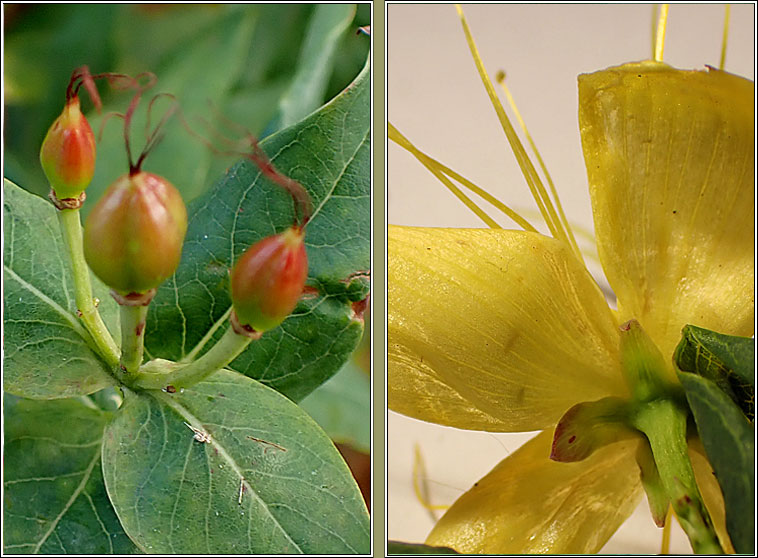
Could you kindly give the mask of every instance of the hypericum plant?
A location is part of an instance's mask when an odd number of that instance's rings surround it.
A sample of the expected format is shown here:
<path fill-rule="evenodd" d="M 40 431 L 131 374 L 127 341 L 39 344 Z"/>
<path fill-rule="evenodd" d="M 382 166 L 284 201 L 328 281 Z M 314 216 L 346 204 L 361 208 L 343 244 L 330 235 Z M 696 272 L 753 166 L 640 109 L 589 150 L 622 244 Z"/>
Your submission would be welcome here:
<path fill-rule="evenodd" d="M 579 122 L 592 200 L 599 257 L 619 304 L 612 309 L 591 277 L 553 189 L 552 198 L 513 127 L 478 54 L 473 38 L 459 8 L 467 41 L 482 81 L 551 236 L 540 234 L 525 216 L 500 203 L 456 172 L 422 152 L 389 123 L 389 136 L 471 206 L 492 230 L 390 227 L 388 245 L 388 400 L 390 408 L 416 418 L 448 426 L 494 432 L 542 431 L 466 491 L 439 520 L 425 542 L 464 553 L 582 553 L 599 551 L 646 493 L 654 521 L 662 527 L 671 507 L 696 552 L 754 551 L 752 387 L 753 334 L 754 111 L 752 82 L 720 70 L 680 71 L 662 63 L 662 32 L 652 60 L 626 64 L 579 77 Z M 459 190 L 454 181 L 493 202 L 524 230 L 504 230 Z M 416 551 L 434 553 L 436 549 L 415 547 Z"/>
<path fill-rule="evenodd" d="M 159 133 L 149 134 L 143 154 L 132 160 L 128 127 L 143 86 L 124 115 L 128 169 L 112 169 L 112 186 L 91 209 L 82 234 L 78 204 L 55 206 L 5 180 L 5 362 L 5 483 L 4 551 L 38 553 L 352 554 L 369 552 L 369 516 L 351 472 L 325 433 L 296 403 L 334 374 L 348 359 L 364 331 L 361 304 L 369 294 L 369 63 L 347 89 L 317 111 L 268 137 L 187 208 L 168 180 L 141 168 Z M 65 193 L 51 178 L 60 196 L 75 197 L 86 170 Z M 47 139 L 42 158 L 49 160 Z"/>

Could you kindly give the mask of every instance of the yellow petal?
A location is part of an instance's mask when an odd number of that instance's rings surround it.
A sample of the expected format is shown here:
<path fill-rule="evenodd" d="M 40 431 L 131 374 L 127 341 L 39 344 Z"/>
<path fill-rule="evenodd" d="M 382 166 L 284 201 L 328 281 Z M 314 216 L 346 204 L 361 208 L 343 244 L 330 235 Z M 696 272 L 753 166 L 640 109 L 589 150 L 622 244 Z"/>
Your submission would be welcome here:
<path fill-rule="evenodd" d="M 688 323 L 726 333 L 745 336 L 753 335 L 754 235 L 754 117 L 753 82 L 721 71 L 679 71 L 661 63 L 643 62 L 621 66 L 579 77 L 579 117 L 585 160 L 588 171 L 598 248 L 605 273 L 619 300 L 620 318 L 637 318 L 666 355 L 672 355 L 682 327 Z"/>
<path fill-rule="evenodd" d="M 600 449 L 584 461 L 573 463 L 560 463 L 548 460 L 553 432 L 545 431 L 505 459 L 454 503 L 433 529 L 426 542 L 431 545 L 451 547 L 462 553 L 510 554 L 521 553 L 596 553 L 634 510 L 642 495 L 639 470 L 634 457 L 637 441 L 618 442 Z"/>
<path fill-rule="evenodd" d="M 690 442 L 689 454 L 698 486 L 722 547 L 726 552 L 734 555 L 735 551 L 726 529 L 725 505 L 722 492 L 712 468 L 705 455 L 705 451 L 700 441 L 696 439 Z"/>
<path fill-rule="evenodd" d="M 597 285 L 565 244 L 536 233 L 503 230 L 390 227 L 388 250 L 388 397 L 390 408 L 419 419 L 462 428 L 508 431 L 534 431 L 554 425 L 567 409 L 579 402 L 626 393 L 619 369 L 618 334 L 613 317 Z"/>

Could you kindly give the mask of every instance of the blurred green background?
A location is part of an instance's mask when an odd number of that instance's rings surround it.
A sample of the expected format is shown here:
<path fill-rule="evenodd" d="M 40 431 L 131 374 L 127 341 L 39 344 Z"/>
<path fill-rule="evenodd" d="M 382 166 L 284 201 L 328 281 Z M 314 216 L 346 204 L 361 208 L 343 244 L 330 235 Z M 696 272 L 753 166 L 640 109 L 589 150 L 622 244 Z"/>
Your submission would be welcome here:
<path fill-rule="evenodd" d="M 144 111 L 151 96 L 164 91 L 175 95 L 192 127 L 209 135 L 198 123 L 200 117 L 223 129 L 217 112 L 261 138 L 300 119 L 340 92 L 358 74 L 368 55 L 370 38 L 356 32 L 358 27 L 371 24 L 368 4 L 295 5 L 103 4 L 4 4 L 5 154 L 4 176 L 30 191 L 45 196 L 49 189 L 37 158 L 46 131 L 63 108 L 70 73 L 78 66 L 88 64 L 92 73 L 113 72 L 134 75 L 147 70 L 157 75 L 158 83 L 146 93 L 132 125 L 132 148 L 135 159 L 144 144 Z M 188 202 L 209 187 L 234 160 L 214 154 L 173 118 L 160 145 L 148 156 L 143 169 L 163 175 L 176 186 Z M 128 170 L 121 119 L 110 118 L 98 146 L 96 174 L 86 194 L 95 200 L 116 178 Z M 114 92 L 103 79 L 97 85 L 104 102 L 104 111 L 125 112 L 133 92 Z M 96 114 L 86 93 L 81 90 L 82 105 L 97 136 L 103 116 Z M 169 103 L 166 99 L 156 104 L 153 122 L 157 122 Z"/>

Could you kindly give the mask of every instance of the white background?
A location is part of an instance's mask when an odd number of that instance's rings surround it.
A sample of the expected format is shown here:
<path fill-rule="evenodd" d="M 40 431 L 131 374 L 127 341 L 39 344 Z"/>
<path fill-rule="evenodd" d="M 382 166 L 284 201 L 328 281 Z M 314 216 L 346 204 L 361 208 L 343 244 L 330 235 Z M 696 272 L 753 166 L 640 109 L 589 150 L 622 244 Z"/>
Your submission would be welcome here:
<path fill-rule="evenodd" d="M 510 89 L 552 175 L 569 219 L 591 230 L 592 220 L 577 122 L 576 75 L 651 56 L 651 6 L 643 4 L 621 5 L 505 5 L 464 5 L 464 10 L 490 77 L 499 69 L 506 70 Z M 474 67 L 454 6 L 387 4 L 388 119 L 421 150 L 449 166 L 515 208 L 535 208 Z M 418 442 L 425 460 L 434 504 L 449 504 L 530 436 L 523 434 L 493 434 L 463 431 L 424 423 L 390 412 L 388 418 L 388 538 L 422 543 L 434 522 L 415 497 L 412 486 L 413 447 Z M 419 162 L 390 141 L 388 148 L 388 215 L 390 224 L 456 227 L 483 227 L 483 223 L 458 202 Z M 719 65 L 724 12 L 723 5 L 671 5 L 663 60 L 674 66 L 688 69 Z M 725 70 L 754 79 L 754 5 L 733 5 Z M 636 553 L 660 552 L 660 530 L 653 525 L 644 499 L 636 513 L 604 548 L 603 552 Z M 685 535 L 674 532 L 671 552 L 690 552 Z M 505 227 L 513 224 L 489 210 Z M 601 283 L 600 270 L 590 267 Z"/>

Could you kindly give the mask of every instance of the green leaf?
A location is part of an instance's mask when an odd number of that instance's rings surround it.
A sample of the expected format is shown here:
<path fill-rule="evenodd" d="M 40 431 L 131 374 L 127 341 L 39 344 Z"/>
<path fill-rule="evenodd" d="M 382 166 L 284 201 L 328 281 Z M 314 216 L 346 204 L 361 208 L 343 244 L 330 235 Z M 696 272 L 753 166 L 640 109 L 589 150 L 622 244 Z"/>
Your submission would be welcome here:
<path fill-rule="evenodd" d="M 347 4 L 322 4 L 315 7 L 300 54 L 295 75 L 289 88 L 280 100 L 277 114 L 267 128 L 272 132 L 290 126 L 300 120 L 323 104 L 325 93 L 334 63 L 334 56 L 340 41 L 347 27 L 355 15 L 356 6 Z"/>
<path fill-rule="evenodd" d="M 683 386 L 708 458 L 723 492 L 726 509 L 727 530 L 737 553 L 754 553 L 755 497 L 754 429 L 738 407 L 713 381 L 691 373 L 679 372 L 678 376 Z"/>
<path fill-rule="evenodd" d="M 35 399 L 52 399 L 92 393 L 114 383 L 106 365 L 92 350 L 90 336 L 77 317 L 70 265 L 67 258 L 55 210 L 50 203 L 4 180 L 4 231 L 5 241 L 4 264 L 4 389 L 13 394 Z M 116 332 L 117 308 L 106 288 L 96 281 L 92 290 L 101 301 L 100 310 L 106 323 Z"/>
<path fill-rule="evenodd" d="M 351 445 L 354 449 L 367 453 L 371 451 L 371 399 L 369 375 L 365 372 L 351 359 L 340 371 L 301 401 L 300 405 L 325 431 L 334 442 Z"/>
<path fill-rule="evenodd" d="M 101 439 L 108 414 L 88 407 L 76 400 L 36 401 L 22 399 L 5 403 L 4 487 L 3 548 L 5 553 L 44 554 L 129 554 L 139 552 L 124 532 L 109 501 L 102 478 L 101 463 Z"/>
<path fill-rule="evenodd" d="M 388 541 L 387 549 L 388 555 L 430 555 L 453 554 L 459 554 L 454 550 L 447 547 L 442 547 L 430 546 L 422 544 L 400 542 L 398 541 Z"/>
<path fill-rule="evenodd" d="M 305 240 L 309 263 L 308 284 L 314 288 L 313 293 L 303 297 L 293 313 L 281 326 L 266 333 L 233 362 L 230 367 L 277 389 L 296 401 L 302 398 L 341 368 L 360 339 L 363 323 L 351 304 L 368 296 L 370 256 L 370 107 L 369 64 L 345 91 L 307 119 L 266 139 L 261 145 L 279 171 L 299 181 L 310 192 L 315 210 L 307 227 Z M 233 167 L 211 190 L 189 206 L 190 221 L 182 258 L 175 276 L 160 287 L 147 320 L 146 346 L 151 356 L 177 360 L 187 355 L 209 333 L 220 336 L 230 308 L 228 271 L 236 259 L 254 242 L 291 226 L 294 218 L 292 199 L 279 187 L 266 180 L 251 162 L 244 160 Z"/>
<path fill-rule="evenodd" d="M 323 554 L 369 553 L 369 516 L 352 475 L 329 439 L 301 409 L 277 392 L 233 371 L 221 370 L 209 379 L 175 394 L 160 392 L 130 393 L 106 431 L 103 447 L 104 480 L 124 529 L 141 549 L 151 553 L 266 554 L 290 553 Z M 188 424 L 197 429 L 198 441 Z"/>
<path fill-rule="evenodd" d="M 674 358 L 676 364 L 682 371 L 695 373 L 714 382 L 737 403 L 750 420 L 754 420 L 754 383 L 755 341 L 751 338 L 727 335 L 690 325 L 686 325 L 682 331 L 682 339 L 675 351 Z"/>

